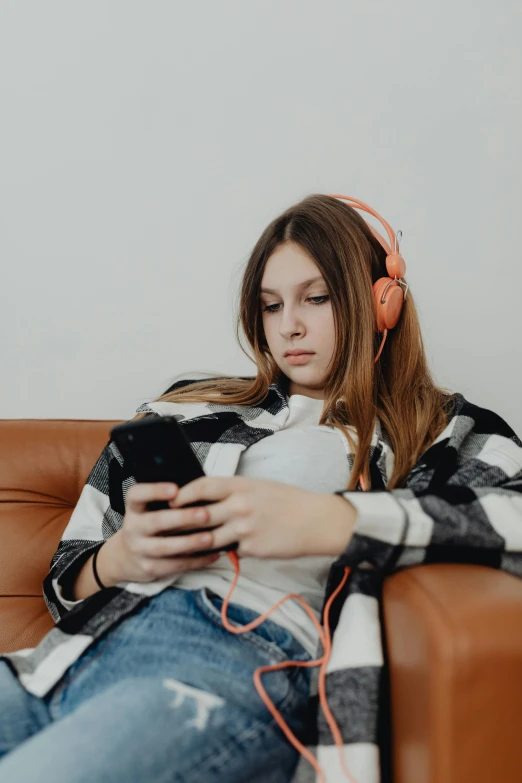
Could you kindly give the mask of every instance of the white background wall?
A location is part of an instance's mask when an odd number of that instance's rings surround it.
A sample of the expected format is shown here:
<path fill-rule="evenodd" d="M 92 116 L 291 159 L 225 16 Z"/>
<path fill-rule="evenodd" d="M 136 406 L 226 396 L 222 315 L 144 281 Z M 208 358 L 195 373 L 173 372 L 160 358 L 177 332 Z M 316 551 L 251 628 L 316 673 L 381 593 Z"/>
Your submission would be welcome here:
<path fill-rule="evenodd" d="M 343 193 L 370 203 L 402 234 L 408 281 L 418 304 L 429 361 L 438 382 L 501 414 L 522 437 L 522 271 L 519 222 L 522 210 L 521 5 L 519 1 L 459 0 L 374 2 L 347 0 L 228 0 L 197 2 L 114 0 L 69 1 L 3 0 L 0 6 L 0 418 L 130 418 L 140 403 L 161 393 L 174 376 L 188 369 L 253 375 L 255 368 L 235 343 L 234 325 L 238 286 L 244 264 L 258 236 L 278 212 L 312 192 Z"/>

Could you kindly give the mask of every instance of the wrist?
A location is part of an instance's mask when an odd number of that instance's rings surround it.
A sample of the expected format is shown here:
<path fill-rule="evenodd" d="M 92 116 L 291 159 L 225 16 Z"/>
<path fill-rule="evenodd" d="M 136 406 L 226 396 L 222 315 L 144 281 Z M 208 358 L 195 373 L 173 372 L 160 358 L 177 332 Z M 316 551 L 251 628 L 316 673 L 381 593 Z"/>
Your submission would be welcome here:
<path fill-rule="evenodd" d="M 327 556 L 339 556 L 347 547 L 352 537 L 356 522 L 357 510 L 351 503 L 341 496 L 333 494 L 318 493 L 320 512 L 315 515 L 312 548 L 311 554 Z"/>
<path fill-rule="evenodd" d="M 96 561 L 96 570 L 101 581 L 106 588 L 114 586 L 124 579 L 120 565 L 119 552 L 119 543 L 118 532 L 104 542 L 98 551 L 98 555 Z"/>
<path fill-rule="evenodd" d="M 91 562 L 92 566 L 93 576 L 99 588 L 102 589 L 106 588 L 108 586 L 101 582 L 101 581 L 96 563 L 98 556 L 100 552 L 103 547 L 103 543 L 98 549 L 96 549 L 92 558 Z"/>

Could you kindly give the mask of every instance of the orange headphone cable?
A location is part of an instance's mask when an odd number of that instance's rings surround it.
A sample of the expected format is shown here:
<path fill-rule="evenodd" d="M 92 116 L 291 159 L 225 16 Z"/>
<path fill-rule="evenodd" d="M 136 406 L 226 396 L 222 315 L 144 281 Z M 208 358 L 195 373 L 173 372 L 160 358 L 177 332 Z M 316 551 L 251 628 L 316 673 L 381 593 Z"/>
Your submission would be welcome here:
<path fill-rule="evenodd" d="M 311 618 L 318 631 L 324 652 L 319 659 L 308 661 L 286 661 L 270 666 L 261 666 L 254 671 L 254 684 L 261 698 L 288 739 L 303 757 L 308 761 L 318 774 L 320 783 L 327 783 L 324 773 L 314 756 L 299 741 L 288 726 L 274 705 L 261 682 L 261 677 L 263 673 L 293 666 L 309 667 L 320 666 L 318 689 L 319 689 L 319 701 L 339 752 L 342 769 L 349 783 L 358 783 L 346 767 L 343 751 L 342 736 L 327 702 L 326 689 L 326 670 L 331 654 L 331 639 L 329 623 L 329 612 L 331 605 L 345 584 L 351 569 L 345 566 L 343 578 L 337 588 L 330 596 L 325 607 L 324 618 L 325 634 L 311 607 L 299 594 L 293 593 L 282 598 L 267 611 L 248 624 L 240 627 L 231 625 L 226 615 L 229 602 L 240 573 L 239 559 L 236 552 L 226 552 L 234 567 L 235 574 L 231 587 L 224 600 L 221 609 L 221 617 L 224 627 L 230 632 L 236 634 L 244 633 L 258 626 L 285 601 L 294 598 L 300 602 Z M 366 489 L 362 473 L 360 477 L 361 486 Z"/>

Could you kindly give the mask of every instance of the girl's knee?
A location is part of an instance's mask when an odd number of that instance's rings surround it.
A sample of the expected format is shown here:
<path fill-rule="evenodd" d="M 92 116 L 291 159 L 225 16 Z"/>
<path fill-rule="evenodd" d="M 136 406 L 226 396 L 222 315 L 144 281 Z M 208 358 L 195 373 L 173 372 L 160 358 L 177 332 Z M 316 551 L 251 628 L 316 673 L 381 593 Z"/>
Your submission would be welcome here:
<path fill-rule="evenodd" d="M 29 700 L 38 698 L 27 692 L 23 687 L 17 677 L 11 669 L 8 663 L 4 660 L 0 660 L 0 703 L 2 707 L 2 712 L 8 711 L 17 712 L 24 709 L 29 710 Z"/>
<path fill-rule="evenodd" d="M 4 755 L 48 724 L 51 720 L 47 709 L 42 700 L 26 691 L 5 660 L 0 660 L 0 757 Z"/>

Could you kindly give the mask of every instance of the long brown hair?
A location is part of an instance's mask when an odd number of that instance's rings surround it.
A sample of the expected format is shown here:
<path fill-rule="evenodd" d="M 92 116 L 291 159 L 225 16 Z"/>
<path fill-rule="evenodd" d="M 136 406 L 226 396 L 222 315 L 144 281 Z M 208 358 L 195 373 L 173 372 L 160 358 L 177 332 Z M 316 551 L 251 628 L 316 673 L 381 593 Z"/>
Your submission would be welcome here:
<path fill-rule="evenodd" d="M 450 390 L 436 386 L 428 368 L 415 302 L 410 287 L 397 325 L 390 331 L 379 359 L 374 363 L 383 336 L 376 331 L 372 285 L 380 277 L 387 276 L 385 251 L 358 212 L 346 203 L 324 194 L 312 194 L 287 209 L 266 227 L 247 260 L 242 280 L 236 326 L 236 336 L 242 351 L 257 365 L 257 375 L 250 378 L 201 379 L 158 397 L 155 401 L 196 402 L 221 402 L 228 405 L 254 406 L 263 400 L 271 383 L 288 380 L 271 355 L 264 334 L 259 290 L 266 262 L 278 246 L 288 242 L 296 243 L 314 259 L 326 282 L 334 315 L 336 345 L 331 372 L 324 386 L 324 407 L 319 423 L 339 427 L 348 439 L 355 457 L 346 491 L 355 489 L 361 472 L 367 488 L 371 488 L 369 469 L 369 450 L 377 416 L 395 456 L 393 473 L 387 484 L 388 489 L 404 486 L 406 478 L 420 456 L 447 425 L 454 396 Z M 241 343 L 241 328 L 253 353 L 253 360 Z M 349 425 L 357 431 L 358 448 L 345 426 Z M 143 418 L 143 412 L 133 418 Z"/>

